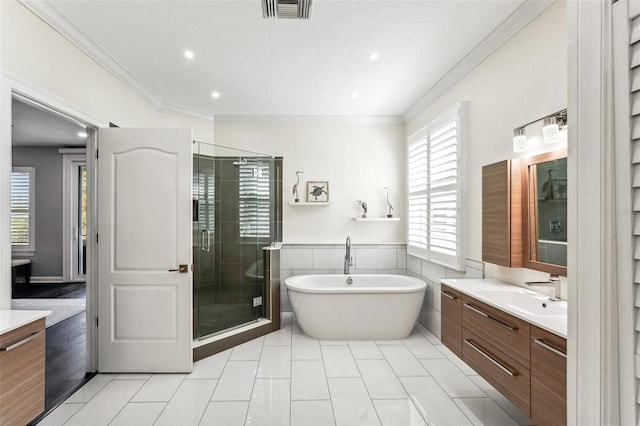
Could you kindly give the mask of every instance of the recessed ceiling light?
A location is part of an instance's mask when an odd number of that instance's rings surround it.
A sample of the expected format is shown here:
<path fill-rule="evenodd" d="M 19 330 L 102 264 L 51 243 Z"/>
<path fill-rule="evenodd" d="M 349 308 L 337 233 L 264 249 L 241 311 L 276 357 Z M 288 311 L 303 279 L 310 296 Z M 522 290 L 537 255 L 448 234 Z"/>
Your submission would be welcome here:
<path fill-rule="evenodd" d="M 378 59 L 379 58 L 379 54 L 376 52 L 371 52 L 369 55 L 369 59 L 372 61 L 374 61 Z"/>
<path fill-rule="evenodd" d="M 213 91 L 211 94 L 211 95 L 214 99 L 218 99 L 220 97 L 220 93 L 216 91 Z"/>
<path fill-rule="evenodd" d="M 85 138 L 89 136 L 88 135 L 86 132 L 78 132 L 77 136 L 81 138 Z"/>
<path fill-rule="evenodd" d="M 351 94 L 351 98 L 355 99 L 356 98 L 358 97 L 358 93 L 356 92 L 352 92 Z"/>
<path fill-rule="evenodd" d="M 194 57 L 194 52 L 189 50 L 185 50 L 184 52 L 184 56 L 189 59 L 193 59 Z"/>

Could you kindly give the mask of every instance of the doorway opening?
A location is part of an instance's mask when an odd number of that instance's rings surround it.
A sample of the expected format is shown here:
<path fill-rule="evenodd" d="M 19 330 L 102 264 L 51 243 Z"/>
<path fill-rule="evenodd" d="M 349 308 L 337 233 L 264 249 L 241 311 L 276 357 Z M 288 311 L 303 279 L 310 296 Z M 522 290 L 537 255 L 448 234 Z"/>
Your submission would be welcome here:
<path fill-rule="evenodd" d="M 63 278 L 65 282 L 85 282 L 87 269 L 86 254 L 88 208 L 87 189 L 87 169 L 86 154 L 83 149 L 60 149 L 59 151 L 63 156 L 63 223 L 64 231 Z"/>
<path fill-rule="evenodd" d="M 63 401 L 89 378 L 87 358 L 87 246 L 88 228 L 91 223 L 89 196 L 90 176 L 87 172 L 87 145 L 91 143 L 93 131 L 85 123 L 22 95 L 12 94 L 11 176 L 10 203 L 12 280 L 11 285 L 12 309 L 23 310 L 47 310 L 53 312 L 46 319 L 45 413 Z"/>

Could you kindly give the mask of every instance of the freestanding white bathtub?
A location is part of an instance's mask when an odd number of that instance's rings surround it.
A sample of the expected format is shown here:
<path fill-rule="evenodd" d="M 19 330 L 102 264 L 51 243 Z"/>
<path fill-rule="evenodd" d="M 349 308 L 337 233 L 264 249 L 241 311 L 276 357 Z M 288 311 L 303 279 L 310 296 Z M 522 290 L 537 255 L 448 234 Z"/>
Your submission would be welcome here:
<path fill-rule="evenodd" d="M 398 275 L 304 275 L 288 277 L 285 282 L 291 304 L 297 320 L 303 332 L 312 337 L 324 340 L 348 340 L 399 339 L 407 337 L 411 332 L 420 312 L 424 297 L 426 286 L 425 282 L 417 278 Z M 349 277 L 354 281 L 350 284 L 346 283 Z"/>

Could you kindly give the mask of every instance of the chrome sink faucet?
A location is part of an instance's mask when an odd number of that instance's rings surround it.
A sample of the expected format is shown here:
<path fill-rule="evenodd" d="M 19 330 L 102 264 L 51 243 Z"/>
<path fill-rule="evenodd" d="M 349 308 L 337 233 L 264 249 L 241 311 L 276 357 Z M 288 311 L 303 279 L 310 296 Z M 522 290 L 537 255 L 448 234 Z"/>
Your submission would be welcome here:
<path fill-rule="evenodd" d="M 353 264 L 352 258 L 350 253 L 351 247 L 351 241 L 349 235 L 346 239 L 346 251 L 344 261 L 344 274 L 349 274 L 350 272 L 350 267 L 354 265 Z"/>
<path fill-rule="evenodd" d="M 533 287 L 534 286 L 542 286 L 549 287 L 553 288 L 553 295 L 549 296 L 549 300 L 556 301 L 561 300 L 560 296 L 561 292 L 561 282 L 559 276 L 555 274 L 550 274 L 548 281 L 533 281 L 525 282 L 525 285 Z"/>

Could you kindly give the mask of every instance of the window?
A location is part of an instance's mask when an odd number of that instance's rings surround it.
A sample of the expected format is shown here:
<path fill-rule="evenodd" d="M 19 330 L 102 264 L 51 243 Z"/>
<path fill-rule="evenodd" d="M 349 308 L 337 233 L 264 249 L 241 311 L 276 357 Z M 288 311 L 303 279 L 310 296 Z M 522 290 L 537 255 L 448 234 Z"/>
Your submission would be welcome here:
<path fill-rule="evenodd" d="M 267 238 L 268 240 L 271 236 L 270 203 L 270 169 L 268 163 L 254 162 L 250 161 L 239 165 L 239 217 L 240 237 Z"/>
<path fill-rule="evenodd" d="M 210 231 L 215 230 L 215 177 L 212 172 L 198 171 L 194 171 L 192 179 L 192 194 L 193 200 L 198 200 L 194 207 L 197 211 L 196 216 L 193 220 L 200 222 L 195 229 L 206 229 Z"/>
<path fill-rule="evenodd" d="M 463 131 L 462 126 L 463 104 L 457 104 L 449 110 L 410 137 L 408 143 L 408 240 L 407 253 L 461 271 L 464 266 L 465 228 L 464 205 L 462 196 L 464 185 Z"/>
<path fill-rule="evenodd" d="M 34 251 L 34 224 L 35 220 L 34 197 L 35 169 L 32 167 L 13 167 L 11 175 L 11 238 L 12 250 L 17 251 Z"/>

